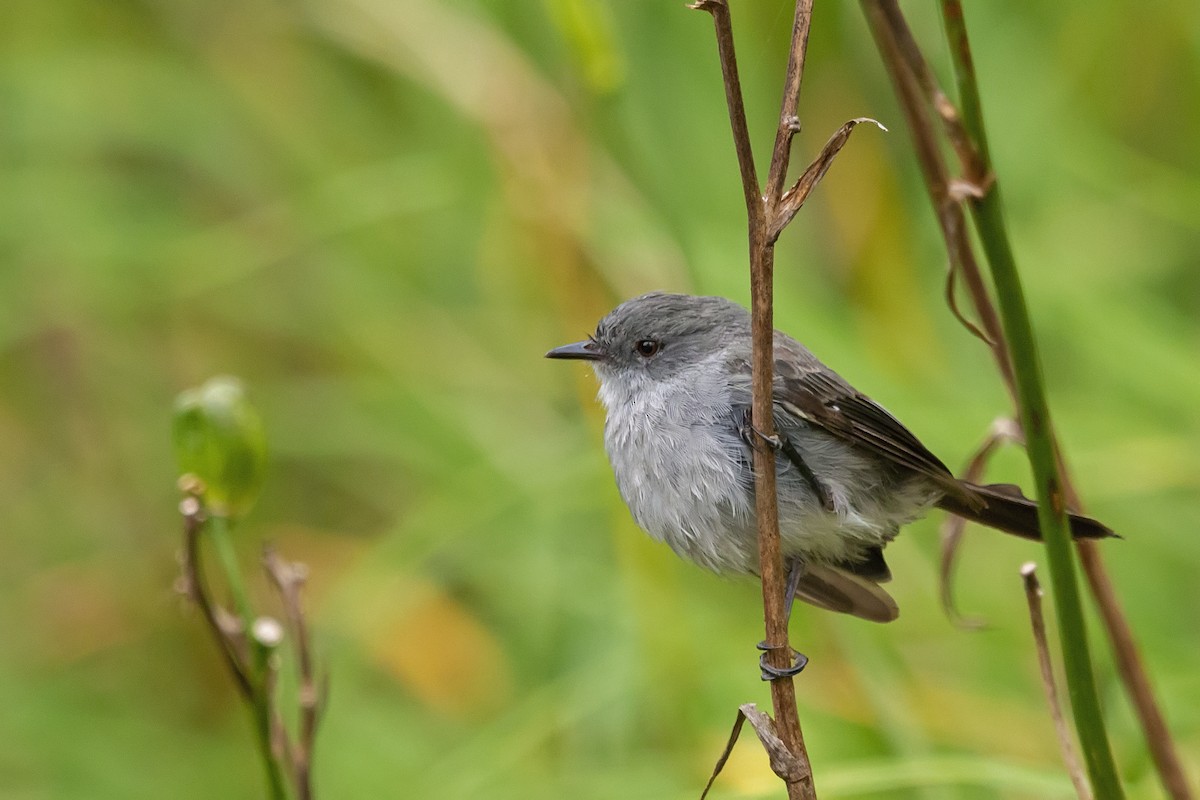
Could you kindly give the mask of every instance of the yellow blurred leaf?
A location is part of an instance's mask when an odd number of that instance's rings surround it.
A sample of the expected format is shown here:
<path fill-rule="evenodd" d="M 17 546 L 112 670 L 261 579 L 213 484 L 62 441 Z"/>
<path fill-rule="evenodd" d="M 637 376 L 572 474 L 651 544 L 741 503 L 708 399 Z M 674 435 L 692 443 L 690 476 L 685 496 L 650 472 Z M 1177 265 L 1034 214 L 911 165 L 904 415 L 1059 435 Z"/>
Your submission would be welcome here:
<path fill-rule="evenodd" d="M 406 686 L 425 704 L 436 710 L 450 715 L 468 717 L 491 711 L 502 705 L 511 693 L 511 670 L 509 662 L 498 640 L 469 610 L 437 585 L 424 583 L 400 588 L 393 602 L 374 604 L 376 608 L 392 608 L 395 613 L 378 616 L 367 632 L 367 650 L 372 659 Z"/>

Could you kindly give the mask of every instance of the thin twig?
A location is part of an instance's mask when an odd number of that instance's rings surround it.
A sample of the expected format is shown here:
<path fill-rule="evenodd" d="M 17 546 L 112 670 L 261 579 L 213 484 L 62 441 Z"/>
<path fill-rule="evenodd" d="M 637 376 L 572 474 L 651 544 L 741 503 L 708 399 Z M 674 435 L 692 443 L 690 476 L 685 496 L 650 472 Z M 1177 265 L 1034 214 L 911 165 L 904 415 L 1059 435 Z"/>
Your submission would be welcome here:
<path fill-rule="evenodd" d="M 291 762 L 291 745 L 278 708 L 277 695 L 279 672 L 279 660 L 275 650 L 282 638 L 281 634 L 273 634 L 272 640 L 268 641 L 263 636 L 256 636 L 256 646 L 259 650 L 261 683 L 256 699 L 256 711 L 264 740 L 267 744 L 273 761 L 279 768 L 279 781 L 283 781 L 283 765 Z M 260 618 L 256 623 L 256 628 L 260 628 L 259 623 L 266 622 L 279 631 L 278 624 L 274 619 Z"/>
<path fill-rule="evenodd" d="M 320 695 L 315 678 L 310 638 L 302 604 L 301 590 L 307 580 L 307 568 L 302 564 L 283 560 L 270 546 L 264 549 L 263 560 L 264 568 L 280 594 L 286 618 L 295 638 L 299 667 L 299 703 L 300 707 L 299 734 L 291 758 L 299 800 L 310 800 L 312 795 L 311 782 L 311 760 L 320 708 Z"/>
<path fill-rule="evenodd" d="M 1036 575 L 1036 564 L 1028 561 L 1021 570 L 1043 687 L 1063 759 L 1079 800 L 1092 800 L 1092 793 L 1071 738 L 1070 731 L 1063 715 L 1048 646 L 1041 600 L 1043 593 Z"/>
<path fill-rule="evenodd" d="M 705 800 L 714 783 L 726 764 L 733 750 L 745 721 L 750 723 L 768 756 L 773 772 L 792 783 L 802 780 L 810 768 L 806 760 L 800 759 L 790 751 L 779 735 L 775 724 L 771 717 L 758 709 L 754 703 L 746 703 L 739 707 L 731 733 L 703 791 L 700 800 Z"/>
<path fill-rule="evenodd" d="M 766 189 L 766 200 L 771 209 L 778 207 L 788 172 L 792 140 L 801 127 L 798 115 L 798 104 L 806 58 L 807 45 L 812 15 L 812 0 L 799 0 L 796 4 L 787 65 L 781 101 L 780 116 L 773 147 Z"/>
<path fill-rule="evenodd" d="M 774 349 L 773 302 L 774 249 L 768 233 L 777 211 L 776 197 L 786 178 L 789 144 L 795 131 L 797 104 L 803 75 L 813 0 L 797 0 L 789 56 L 775 145 L 768 175 L 771 202 L 764 225 L 750 227 L 752 344 L 752 419 L 765 436 L 773 435 L 773 375 Z M 777 668 L 787 668 L 791 662 L 784 594 L 786 577 L 781 558 L 774 450 L 767 447 L 755 448 L 756 511 L 758 515 L 760 560 L 765 616 L 766 644 L 776 646 L 768 652 L 768 658 Z M 773 706 L 780 736 L 787 750 L 798 760 L 800 767 L 787 773 L 776 770 L 786 783 L 790 799 L 811 800 L 816 798 L 815 784 L 799 720 L 792 678 L 771 681 Z"/>
<path fill-rule="evenodd" d="M 267 569 L 281 594 L 289 622 L 295 631 L 301 656 L 300 722 L 301 738 L 299 745 L 293 746 L 277 702 L 279 655 L 276 649 L 283 638 L 283 628 L 274 620 L 263 616 L 255 619 L 248 630 L 243 620 L 251 614 L 248 597 L 243 590 L 238 593 L 242 615 L 234 614 L 213 601 L 202 567 L 200 548 L 201 533 L 213 531 L 202 500 L 203 486 L 191 476 L 185 476 L 179 484 L 185 495 L 179 507 L 184 523 L 184 546 L 181 558 L 180 590 L 196 604 L 253 718 L 257 742 L 267 774 L 270 796 L 279 800 L 292 796 L 285 774 L 290 774 L 300 800 L 312 800 L 310 761 L 319 704 L 310 655 L 310 647 L 299 594 L 304 578 L 301 566 L 284 562 L 272 555 L 267 560 Z M 236 570 L 237 564 L 229 558 L 225 564 Z M 230 577 L 230 582 L 242 580 L 239 574 Z"/>
<path fill-rule="evenodd" d="M 701 794 L 700 800 L 705 800 L 713 785 L 723 769 L 732 753 L 746 719 L 740 706 L 732 729 L 725 746 L 719 757 Z"/>
<path fill-rule="evenodd" d="M 181 565 L 181 581 L 183 590 L 196 604 L 241 694 L 248 700 L 252 699 L 253 691 L 252 684 L 239 653 L 245 650 L 245 638 L 239 624 L 231 624 L 237 619 L 213 603 L 209 595 L 203 571 L 199 546 L 200 534 L 203 528 L 205 516 L 203 505 L 198 496 L 188 493 L 180 503 L 180 512 L 184 522 L 184 547 Z M 222 616 L 228 621 L 222 623 Z"/>
<path fill-rule="evenodd" d="M 916 81 L 929 106 L 941 120 L 946 137 L 958 158 L 964 178 L 959 180 L 969 184 L 969 188 L 958 190 L 961 194 L 983 193 L 991 180 L 986 163 L 964 125 L 956 108 L 938 83 L 935 74 L 923 55 L 895 0 L 877 3 L 888 27 L 894 34 L 898 54 L 903 58 L 909 72 Z"/>

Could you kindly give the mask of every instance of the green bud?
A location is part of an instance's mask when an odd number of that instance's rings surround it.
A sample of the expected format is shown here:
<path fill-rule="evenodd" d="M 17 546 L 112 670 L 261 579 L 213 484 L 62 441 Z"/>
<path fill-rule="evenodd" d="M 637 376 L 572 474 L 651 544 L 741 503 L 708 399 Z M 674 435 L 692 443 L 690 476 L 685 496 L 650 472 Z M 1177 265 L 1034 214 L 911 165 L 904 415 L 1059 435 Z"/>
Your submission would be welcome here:
<path fill-rule="evenodd" d="M 215 377 L 198 388 L 185 391 L 176 398 L 173 437 L 181 473 L 197 476 L 204 484 L 204 499 L 212 514 L 232 518 L 243 516 L 256 501 L 264 479 L 266 459 L 266 441 L 262 422 L 257 412 L 246 398 L 242 385 L 236 378 Z"/>

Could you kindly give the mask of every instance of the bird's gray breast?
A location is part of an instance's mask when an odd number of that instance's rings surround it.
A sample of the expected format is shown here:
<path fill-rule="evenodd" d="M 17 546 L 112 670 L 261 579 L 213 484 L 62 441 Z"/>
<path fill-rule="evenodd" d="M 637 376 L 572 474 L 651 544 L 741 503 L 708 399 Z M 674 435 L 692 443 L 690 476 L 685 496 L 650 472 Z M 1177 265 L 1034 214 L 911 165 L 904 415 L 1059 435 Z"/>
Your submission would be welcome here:
<path fill-rule="evenodd" d="M 757 562 L 753 538 L 740 534 L 753 526 L 752 476 L 746 445 L 741 439 L 731 412 L 730 391 L 726 382 L 706 376 L 703 370 L 689 370 L 665 380 L 602 381 L 600 396 L 607 410 L 605 444 L 620 492 L 638 524 L 652 536 L 667 543 L 677 553 L 715 571 L 747 572 Z"/>

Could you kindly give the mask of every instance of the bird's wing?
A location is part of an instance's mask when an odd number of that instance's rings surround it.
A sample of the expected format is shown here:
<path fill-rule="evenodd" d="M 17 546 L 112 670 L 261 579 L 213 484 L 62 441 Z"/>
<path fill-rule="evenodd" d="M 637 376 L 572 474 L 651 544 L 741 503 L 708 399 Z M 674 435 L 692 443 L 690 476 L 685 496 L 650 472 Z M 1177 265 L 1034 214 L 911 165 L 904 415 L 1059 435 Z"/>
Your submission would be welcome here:
<path fill-rule="evenodd" d="M 777 358 L 775 364 L 774 402 L 780 410 L 820 428 L 856 447 L 870 452 L 896 465 L 929 478 L 947 493 L 959 497 L 971 507 L 982 505 L 980 499 L 963 487 L 946 466 L 891 414 L 823 365 L 796 342 L 776 339 L 777 355 L 781 347 L 794 350 L 787 358 Z"/>

